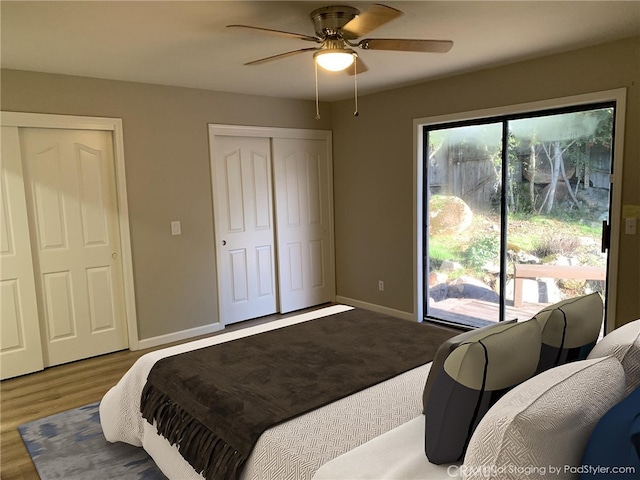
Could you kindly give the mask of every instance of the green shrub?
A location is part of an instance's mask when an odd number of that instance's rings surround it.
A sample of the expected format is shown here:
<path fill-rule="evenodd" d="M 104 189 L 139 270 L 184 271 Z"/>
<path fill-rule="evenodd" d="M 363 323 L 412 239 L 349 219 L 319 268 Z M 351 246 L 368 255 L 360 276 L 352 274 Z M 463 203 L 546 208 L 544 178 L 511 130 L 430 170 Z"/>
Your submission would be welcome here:
<path fill-rule="evenodd" d="M 481 237 L 472 243 L 464 252 L 464 259 L 467 265 L 474 268 L 479 268 L 488 263 L 497 263 L 499 260 L 499 252 L 500 242 L 499 237 L 494 235 L 492 236 L 485 236 Z"/>

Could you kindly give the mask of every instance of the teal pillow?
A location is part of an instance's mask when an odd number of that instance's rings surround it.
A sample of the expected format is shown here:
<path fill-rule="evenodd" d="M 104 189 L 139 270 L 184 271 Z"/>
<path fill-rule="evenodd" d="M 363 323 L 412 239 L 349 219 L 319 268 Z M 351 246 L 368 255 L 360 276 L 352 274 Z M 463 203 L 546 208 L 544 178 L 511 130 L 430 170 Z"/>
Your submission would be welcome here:
<path fill-rule="evenodd" d="M 622 480 L 629 479 L 637 479 L 640 474 L 640 387 L 638 387 L 623 400 L 612 408 L 603 416 L 594 429 L 589 439 L 582 459 L 583 473 L 580 474 L 579 479 L 604 479 L 613 478 Z M 619 470 L 616 475 L 609 474 L 614 467 L 629 467 L 628 471 Z"/>

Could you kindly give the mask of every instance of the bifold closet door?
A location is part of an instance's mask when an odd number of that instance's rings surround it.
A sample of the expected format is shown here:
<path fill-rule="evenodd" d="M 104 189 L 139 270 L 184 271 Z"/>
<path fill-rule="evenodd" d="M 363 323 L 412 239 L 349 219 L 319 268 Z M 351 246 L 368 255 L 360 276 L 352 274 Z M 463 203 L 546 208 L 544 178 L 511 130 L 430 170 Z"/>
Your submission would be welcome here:
<path fill-rule="evenodd" d="M 331 301 L 335 290 L 331 250 L 331 225 L 330 190 L 328 164 L 328 146 L 326 140 L 273 138 L 273 144 L 278 262 L 280 303 L 280 311 L 284 313 Z"/>
<path fill-rule="evenodd" d="M 107 131 L 25 128 L 20 130 L 21 145 L 36 285 L 43 338 L 45 366 L 50 366 L 128 348 L 125 311 L 118 210 L 117 204 L 112 134 Z"/>
<path fill-rule="evenodd" d="M 1 322 L 0 339 L 0 377 L 4 379 L 44 369 L 36 295 L 29 228 L 28 221 L 18 127 L 3 127 L 1 132 L 2 136 L 0 166 L 0 296 L 0 318 Z"/>
<path fill-rule="evenodd" d="M 227 324 L 271 314 L 276 312 L 276 299 L 274 232 L 272 202 L 271 159 L 269 139 L 238 136 L 224 136 L 214 135 L 212 139 L 212 168 L 214 195 L 214 210 L 217 268 L 218 272 L 218 294 L 222 323 Z"/>

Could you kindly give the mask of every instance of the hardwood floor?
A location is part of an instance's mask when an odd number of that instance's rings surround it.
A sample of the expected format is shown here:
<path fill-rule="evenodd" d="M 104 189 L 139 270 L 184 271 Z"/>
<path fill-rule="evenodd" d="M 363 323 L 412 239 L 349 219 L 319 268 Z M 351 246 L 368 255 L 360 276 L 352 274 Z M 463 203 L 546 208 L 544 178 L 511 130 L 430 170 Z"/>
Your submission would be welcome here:
<path fill-rule="evenodd" d="M 3 381 L 1 385 L 1 443 L 0 478 L 7 480 L 12 479 L 39 479 L 36 471 L 17 430 L 18 425 L 70 409 L 99 401 L 102 397 L 134 363 L 139 357 L 151 350 L 143 350 L 135 352 L 123 351 L 46 369 L 43 371 Z"/>
<path fill-rule="evenodd" d="M 50 368 L 40 372 L 2 381 L 0 385 L 0 478 L 4 480 L 38 480 L 39 477 L 17 429 L 18 425 L 74 408 L 99 401 L 110 388 L 117 383 L 122 376 L 135 362 L 139 357 L 151 351 L 170 346 L 169 345 L 134 352 L 126 350 Z M 214 335 L 282 318 L 289 315 L 273 315 L 232 325 Z M 184 343 L 195 339 L 189 339 L 179 343 Z M 299 311 L 291 314 L 303 313 Z"/>

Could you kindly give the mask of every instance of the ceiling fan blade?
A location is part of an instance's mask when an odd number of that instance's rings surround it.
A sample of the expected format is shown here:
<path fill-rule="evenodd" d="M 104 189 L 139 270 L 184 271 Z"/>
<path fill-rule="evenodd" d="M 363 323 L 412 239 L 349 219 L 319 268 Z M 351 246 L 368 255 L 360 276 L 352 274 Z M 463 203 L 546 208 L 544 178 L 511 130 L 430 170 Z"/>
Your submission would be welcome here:
<path fill-rule="evenodd" d="M 345 70 L 347 74 L 352 76 L 356 74 L 357 73 L 359 75 L 369 70 L 366 64 L 358 57 L 354 63 Z M 357 72 L 356 73 L 356 68 L 357 68 Z"/>
<path fill-rule="evenodd" d="M 309 51 L 314 51 L 319 49 L 311 47 L 309 48 L 305 48 L 287 52 L 267 57 L 249 62 L 243 65 L 257 65 L 284 58 L 302 53 Z"/>
<path fill-rule="evenodd" d="M 453 42 L 446 40 L 430 40 L 408 39 L 365 39 L 359 42 L 358 46 L 366 50 L 382 50 L 403 51 L 416 52 L 439 53 L 447 53 L 453 46 Z"/>
<path fill-rule="evenodd" d="M 371 8 L 363 12 L 342 27 L 343 34 L 346 39 L 353 39 L 358 38 L 397 18 L 403 14 L 401 11 L 381 4 L 374 4 Z"/>
<path fill-rule="evenodd" d="M 282 36 L 320 43 L 323 41 L 319 38 L 307 35 L 265 28 L 252 26 L 235 24 L 233 25 L 227 25 L 227 28 L 239 28 L 250 29 Z"/>

